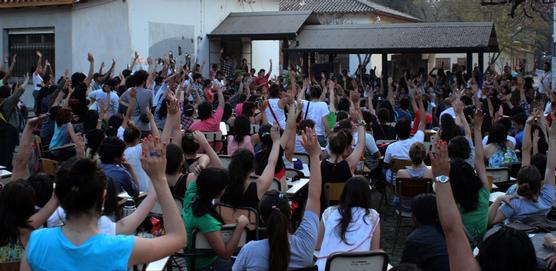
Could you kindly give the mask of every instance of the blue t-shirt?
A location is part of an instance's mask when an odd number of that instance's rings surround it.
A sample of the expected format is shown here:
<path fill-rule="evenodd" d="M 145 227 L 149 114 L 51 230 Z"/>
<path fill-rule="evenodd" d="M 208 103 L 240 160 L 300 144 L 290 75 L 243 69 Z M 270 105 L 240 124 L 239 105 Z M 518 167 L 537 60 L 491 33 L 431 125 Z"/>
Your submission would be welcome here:
<path fill-rule="evenodd" d="M 319 218 L 314 212 L 306 211 L 299 227 L 295 233 L 289 237 L 291 255 L 288 269 L 298 269 L 307 267 L 313 264 L 313 252 L 315 248 L 318 235 Z M 233 271 L 241 271 L 246 270 L 250 271 L 261 270 L 268 270 L 269 258 L 269 246 L 268 239 L 253 241 L 246 244 L 241 250 L 233 266 Z"/>
<path fill-rule="evenodd" d="M 112 181 L 115 186 L 116 193 L 118 194 L 124 191 L 126 191 L 129 195 L 133 197 L 137 196 L 139 192 L 137 188 L 133 182 L 130 174 L 127 170 L 120 166 L 113 164 L 107 164 L 101 163 L 100 166 L 103 171 L 107 177 L 110 177 Z"/>
<path fill-rule="evenodd" d="M 545 184 L 542 188 L 539 196 L 537 201 L 532 201 L 527 199 L 521 198 L 516 198 L 511 200 L 511 206 L 505 204 L 500 207 L 500 211 L 504 214 L 505 218 L 510 221 L 517 220 L 521 220 L 527 217 L 534 215 L 546 215 L 550 210 L 554 201 L 555 193 L 555 189 L 554 185 L 549 185 Z"/>
<path fill-rule="evenodd" d="M 54 126 L 54 133 L 49 145 L 49 149 L 51 149 L 69 144 L 71 141 L 71 139 L 68 133 L 68 123 L 64 124 L 60 127 L 56 124 Z"/>
<path fill-rule="evenodd" d="M 28 241 L 26 258 L 32 270 L 128 270 L 128 262 L 134 245 L 135 237 L 121 235 L 115 236 L 111 236 L 103 234 L 98 234 L 91 237 L 79 246 L 74 244 L 64 236 L 61 226 L 54 228 L 46 228 L 33 231 Z"/>

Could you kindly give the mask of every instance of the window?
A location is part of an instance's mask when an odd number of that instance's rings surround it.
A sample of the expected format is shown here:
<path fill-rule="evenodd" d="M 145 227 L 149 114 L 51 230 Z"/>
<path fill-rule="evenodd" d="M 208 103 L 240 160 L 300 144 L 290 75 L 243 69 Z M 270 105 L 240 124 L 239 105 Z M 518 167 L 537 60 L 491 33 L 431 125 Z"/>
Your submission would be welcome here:
<path fill-rule="evenodd" d="M 435 65 L 435 67 L 439 68 L 448 69 L 450 68 L 450 64 L 451 64 L 450 58 L 436 58 Z"/>
<path fill-rule="evenodd" d="M 35 52 L 38 50 L 43 54 L 43 63 L 47 58 L 50 63 L 54 71 L 55 67 L 55 46 L 53 30 L 10 30 L 8 33 L 8 42 L 9 60 L 11 65 L 11 57 L 13 54 L 17 54 L 17 61 L 12 74 L 16 77 L 22 77 L 27 73 L 33 73 L 33 69 L 36 65 L 37 58 Z"/>

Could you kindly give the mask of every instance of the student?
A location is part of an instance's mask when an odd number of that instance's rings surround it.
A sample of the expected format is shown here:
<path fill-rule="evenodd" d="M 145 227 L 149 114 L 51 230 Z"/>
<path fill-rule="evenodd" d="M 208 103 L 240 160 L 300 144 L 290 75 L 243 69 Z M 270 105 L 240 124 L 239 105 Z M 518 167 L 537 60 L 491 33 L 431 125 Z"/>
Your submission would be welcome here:
<path fill-rule="evenodd" d="M 254 139 L 251 135 L 251 124 L 248 118 L 242 115 L 235 117 L 233 128 L 235 133 L 232 135 L 228 136 L 227 153 L 231 155 L 239 149 L 245 149 L 249 151 L 255 155 L 254 146 Z"/>
<path fill-rule="evenodd" d="M 319 140 L 321 147 L 325 147 L 327 142 L 326 141 L 326 135 L 327 117 L 330 112 L 329 111 L 328 106 L 325 102 L 321 101 L 321 96 L 323 91 L 319 86 L 315 86 L 310 88 L 310 96 L 311 100 L 307 101 L 302 99 L 302 104 L 301 106 L 303 119 L 312 119 L 315 123 L 315 131 Z"/>
<path fill-rule="evenodd" d="M 233 154 L 228 169 L 230 177 L 230 183 L 221 199 L 221 202 L 237 207 L 250 207 L 256 209 L 260 200 L 270 187 L 274 179 L 275 172 L 274 172 L 278 157 L 280 145 L 280 134 L 278 126 L 276 125 L 271 128 L 271 136 L 273 144 L 268 160 L 267 164 L 262 174 L 258 177 L 256 181 L 251 181 L 250 176 L 254 169 L 254 155 L 249 151 L 245 149 L 239 149 Z"/>
<path fill-rule="evenodd" d="M 99 234 L 97 224 L 107 183 L 105 175 L 97 167 L 94 162 L 84 159 L 77 161 L 71 169 L 67 177 L 57 181 L 55 192 L 60 201 L 61 206 L 67 213 L 67 223 L 61 227 L 37 230 L 31 234 L 26 251 L 26 257 L 22 260 L 21 270 L 41 269 L 48 270 L 73 270 L 78 266 L 83 269 L 126 270 L 135 265 L 151 262 L 173 254 L 179 249 L 183 248 L 186 242 L 186 236 L 183 224 L 179 218 L 179 213 L 166 183 L 164 171 L 166 162 L 165 151 L 162 144 L 157 140 L 148 140 L 145 145 L 145 150 L 142 161 L 145 169 L 148 173 L 158 194 L 165 224 L 166 236 L 150 239 L 145 239 L 133 236 L 110 236 L 103 234 Z"/>
<path fill-rule="evenodd" d="M 28 245 L 29 236 L 33 230 L 41 227 L 56 208 L 58 204 L 57 198 L 53 196 L 37 213 L 35 208 L 36 204 L 35 200 L 37 195 L 31 185 L 27 182 L 23 180 L 15 180 L 5 185 L 0 193 L 0 225 L 2 229 L 0 232 L 0 267 L 13 267 L 15 271 L 24 256 L 25 247 Z"/>
<path fill-rule="evenodd" d="M 145 110 L 148 108 L 152 108 L 153 104 L 153 93 L 151 89 L 147 89 L 147 83 L 150 79 L 150 75 L 145 70 L 141 70 L 134 73 L 135 87 L 126 91 L 125 93 L 120 96 L 120 104 L 128 108 L 131 97 L 130 96 L 133 88 L 136 93 L 136 100 L 137 98 L 136 106 L 131 108 L 132 112 L 131 117 L 134 123 L 141 132 L 143 137 L 149 135 L 151 130 L 148 119 L 146 118 L 146 114 Z"/>
<path fill-rule="evenodd" d="M 316 263 L 320 271 L 325 270 L 326 260 L 332 253 L 341 252 L 359 252 L 372 250 L 376 250 L 380 248 L 380 216 L 375 210 L 371 208 L 371 191 L 367 180 L 362 177 L 352 177 L 346 182 L 338 205 L 327 208 L 324 212 L 320 223 L 319 236 L 316 248 L 320 251 L 319 256 Z"/>
<path fill-rule="evenodd" d="M 305 268 L 313 264 L 313 252 L 317 242 L 320 207 L 321 175 L 319 171 L 315 171 L 310 175 L 308 198 L 303 219 L 296 232 L 292 236 L 288 231 L 290 224 L 291 211 L 287 197 L 282 193 L 271 192 L 264 196 L 259 205 L 261 219 L 267 226 L 269 235 L 268 239 L 250 242 L 243 247 L 237 257 L 232 270 L 236 271 L 249 270 L 281 270 Z M 310 157 L 311 168 L 318 168 L 320 162 L 319 158 L 321 150 L 316 136 L 312 129 L 306 129 L 303 142 L 305 148 Z"/>
<path fill-rule="evenodd" d="M 439 141 L 436 145 L 435 151 L 431 158 L 433 173 L 435 177 L 435 184 L 437 207 L 442 228 L 446 238 L 449 258 L 450 271 L 472 271 L 519 270 L 537 270 L 537 259 L 533 245 L 526 233 L 507 228 L 503 228 L 483 241 L 479 253 L 476 258 L 473 256 L 456 203 L 451 190 L 450 177 L 449 178 L 451 168 L 446 143 Z"/>
<path fill-rule="evenodd" d="M 435 196 L 431 194 L 421 194 L 414 198 L 411 205 L 412 214 L 412 218 L 415 228 L 408 236 L 405 245 L 401 258 L 401 263 L 413 263 L 424 270 L 439 271 L 449 271 L 448 250 L 447 252 L 446 241 L 441 227 L 437 209 Z"/>
<path fill-rule="evenodd" d="M 29 76 L 27 74 L 22 85 L 17 85 L 14 91 L 8 86 L 0 85 L 0 114 L 3 116 L 0 119 L 0 165 L 6 166 L 8 170 L 12 169 L 11 164 L 15 148 L 19 142 L 19 137 L 20 119 L 18 116 L 18 110 L 17 105 L 21 97 L 25 91 L 25 87 L 29 80 Z"/>
<path fill-rule="evenodd" d="M 426 151 L 422 142 L 416 142 L 411 145 L 409 152 L 410 159 L 412 163 L 412 165 L 404 169 L 399 170 L 396 176 L 398 178 L 432 178 L 432 170 L 425 166 L 424 161 L 426 155 Z"/>
<path fill-rule="evenodd" d="M 554 171 L 556 167 L 556 124 L 553 122 L 549 130 L 549 148 L 547 156 L 547 164 L 544 179 L 544 185 L 542 185 L 542 178 L 537 168 L 533 166 L 523 166 L 518 173 L 517 180 L 517 195 L 506 195 L 498 197 L 489 208 L 489 224 L 493 225 L 508 220 L 520 220 L 529 216 L 538 215 L 545 216 L 550 210 L 554 202 L 555 188 L 554 189 L 555 177 Z M 531 134 L 525 134 L 526 138 Z"/>
<path fill-rule="evenodd" d="M 99 148 L 100 163 L 100 167 L 106 176 L 111 178 L 110 184 L 116 186 L 116 193 L 118 194 L 124 191 L 128 193 L 129 196 L 136 197 L 139 193 L 138 186 L 135 175 L 131 166 L 125 161 L 124 152 L 126 148 L 126 144 L 121 140 L 115 137 L 108 137 L 104 139 Z"/>

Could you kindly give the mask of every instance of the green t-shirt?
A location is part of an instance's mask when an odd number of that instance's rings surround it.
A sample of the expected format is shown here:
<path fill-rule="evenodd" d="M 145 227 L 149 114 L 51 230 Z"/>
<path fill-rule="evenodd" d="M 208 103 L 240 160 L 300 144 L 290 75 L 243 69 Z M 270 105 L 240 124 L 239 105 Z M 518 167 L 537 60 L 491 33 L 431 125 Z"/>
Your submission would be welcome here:
<path fill-rule="evenodd" d="M 328 115 L 326 117 L 327 124 L 330 129 L 334 129 L 334 128 L 336 124 L 337 117 L 335 112 L 330 111 Z"/>
<path fill-rule="evenodd" d="M 194 216 L 191 206 L 193 201 L 197 194 L 197 186 L 195 181 L 190 183 L 185 195 L 182 213 L 182 218 L 187 232 L 188 250 L 192 249 L 192 244 L 193 238 L 192 233 L 195 228 L 200 232 L 205 233 L 212 232 L 221 230 L 221 223 L 215 218 L 209 214 L 206 214 L 200 217 Z M 208 266 L 218 259 L 218 256 L 198 256 L 195 260 L 196 269 L 201 269 Z M 190 265 L 188 260 L 188 270 L 191 270 Z"/>
<path fill-rule="evenodd" d="M 463 223 L 469 235 L 474 238 L 476 242 L 481 242 L 483 237 L 486 232 L 488 224 L 488 217 L 489 199 L 490 193 L 486 188 L 482 187 L 479 191 L 478 204 L 477 210 L 467 213 L 463 213 L 463 209 L 458 203 L 458 208 L 461 214 Z M 470 243 L 473 242 L 469 239 Z"/>

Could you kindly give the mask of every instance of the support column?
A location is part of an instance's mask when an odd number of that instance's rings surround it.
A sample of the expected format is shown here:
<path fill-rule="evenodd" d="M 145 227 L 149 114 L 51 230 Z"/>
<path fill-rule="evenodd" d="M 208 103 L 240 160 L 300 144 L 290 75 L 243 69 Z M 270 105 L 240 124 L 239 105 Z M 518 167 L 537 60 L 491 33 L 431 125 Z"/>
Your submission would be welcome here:
<path fill-rule="evenodd" d="M 307 53 L 303 53 L 303 65 L 302 70 L 304 75 L 309 75 L 309 54 Z"/>
<path fill-rule="evenodd" d="M 382 84 L 385 86 L 383 95 L 385 98 L 388 94 L 388 92 L 389 86 L 387 85 L 388 83 L 388 55 L 384 53 L 382 55 L 382 73 L 383 79 L 381 83 Z"/>
<path fill-rule="evenodd" d="M 289 41 L 287 40 L 283 40 L 282 43 L 283 60 L 282 64 L 283 70 L 285 70 L 289 69 L 289 54 L 287 50 L 289 47 Z"/>
<path fill-rule="evenodd" d="M 473 53 L 469 52 L 466 55 L 466 63 L 467 75 L 470 76 L 472 72 L 473 68 Z"/>
<path fill-rule="evenodd" d="M 478 65 L 480 72 L 483 73 L 485 72 L 484 67 L 484 54 L 485 53 L 481 52 L 479 53 L 478 54 L 478 63 L 479 61 Z"/>

